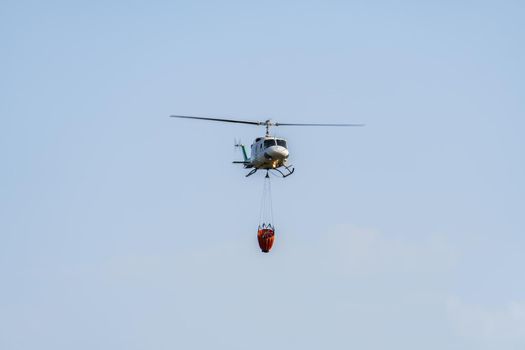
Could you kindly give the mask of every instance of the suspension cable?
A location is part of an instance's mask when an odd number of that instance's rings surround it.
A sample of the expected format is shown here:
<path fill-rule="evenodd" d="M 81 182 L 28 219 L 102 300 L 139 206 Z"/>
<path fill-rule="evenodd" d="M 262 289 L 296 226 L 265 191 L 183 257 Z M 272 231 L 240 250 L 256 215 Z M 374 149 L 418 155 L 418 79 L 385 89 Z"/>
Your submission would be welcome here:
<path fill-rule="evenodd" d="M 263 185 L 263 192 L 261 198 L 261 202 L 259 220 L 259 225 L 264 224 L 268 225 L 271 224 L 274 228 L 273 217 L 273 208 L 271 188 L 271 183 L 269 177 L 265 177 Z M 270 220 L 267 222 L 262 220 Z"/>
<path fill-rule="evenodd" d="M 265 201 L 266 185 L 266 181 L 264 181 L 263 186 L 263 190 L 260 203 L 259 223 L 260 226 L 262 224 L 264 207 Z"/>
<path fill-rule="evenodd" d="M 271 225 L 275 228 L 275 226 L 273 214 L 273 202 L 272 197 L 271 182 L 269 177 L 267 178 L 268 186 L 268 200 L 269 204 L 270 214 Z"/>

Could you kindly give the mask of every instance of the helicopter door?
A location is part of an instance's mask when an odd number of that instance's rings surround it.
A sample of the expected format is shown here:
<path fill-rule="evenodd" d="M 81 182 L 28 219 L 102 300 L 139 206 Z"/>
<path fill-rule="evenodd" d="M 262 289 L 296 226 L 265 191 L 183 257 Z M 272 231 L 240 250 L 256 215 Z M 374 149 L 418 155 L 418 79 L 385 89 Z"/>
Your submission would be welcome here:
<path fill-rule="evenodd" d="M 258 142 L 256 149 L 257 155 L 257 157 L 260 157 L 263 153 L 264 155 L 264 145 L 263 141 L 259 141 L 261 142 Z"/>

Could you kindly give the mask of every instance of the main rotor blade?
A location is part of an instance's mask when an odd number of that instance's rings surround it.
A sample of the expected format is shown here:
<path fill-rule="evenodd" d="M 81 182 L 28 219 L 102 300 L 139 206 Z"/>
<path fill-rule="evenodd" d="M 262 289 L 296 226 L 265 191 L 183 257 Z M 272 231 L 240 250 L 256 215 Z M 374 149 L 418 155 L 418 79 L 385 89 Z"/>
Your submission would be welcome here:
<path fill-rule="evenodd" d="M 173 115 L 169 116 L 172 117 L 176 118 L 193 119 L 201 120 L 216 121 L 222 122 L 237 123 L 245 124 L 258 125 L 262 125 L 263 123 L 256 121 L 249 121 L 239 120 L 227 119 L 213 118 L 197 117 L 189 116 Z"/>
<path fill-rule="evenodd" d="M 365 126 L 365 124 L 314 124 L 296 123 L 275 123 L 275 126 L 313 126 L 332 127 L 330 126 L 339 127 L 358 127 Z"/>

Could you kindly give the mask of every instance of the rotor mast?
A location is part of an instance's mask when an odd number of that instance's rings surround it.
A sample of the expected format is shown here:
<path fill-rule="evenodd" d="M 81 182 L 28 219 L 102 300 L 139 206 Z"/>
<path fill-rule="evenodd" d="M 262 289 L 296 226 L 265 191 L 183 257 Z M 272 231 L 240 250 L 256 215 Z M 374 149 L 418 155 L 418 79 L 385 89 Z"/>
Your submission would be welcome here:
<path fill-rule="evenodd" d="M 269 129 L 271 128 L 269 127 L 274 125 L 270 119 L 269 119 L 267 120 L 263 123 L 261 124 L 265 125 L 266 131 L 265 137 L 266 136 L 270 136 Z"/>

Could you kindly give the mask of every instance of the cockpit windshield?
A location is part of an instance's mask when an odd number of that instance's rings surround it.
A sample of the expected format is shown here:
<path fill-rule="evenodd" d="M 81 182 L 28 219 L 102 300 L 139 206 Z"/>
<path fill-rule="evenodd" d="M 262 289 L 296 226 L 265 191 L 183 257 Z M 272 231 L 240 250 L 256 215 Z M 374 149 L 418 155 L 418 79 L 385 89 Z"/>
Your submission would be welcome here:
<path fill-rule="evenodd" d="M 264 148 L 269 148 L 267 147 L 275 146 L 276 144 L 276 143 L 275 139 L 266 139 L 264 142 Z"/>
<path fill-rule="evenodd" d="M 276 141 L 278 146 L 283 146 L 281 147 L 287 148 L 286 141 L 282 139 L 277 139 Z"/>

